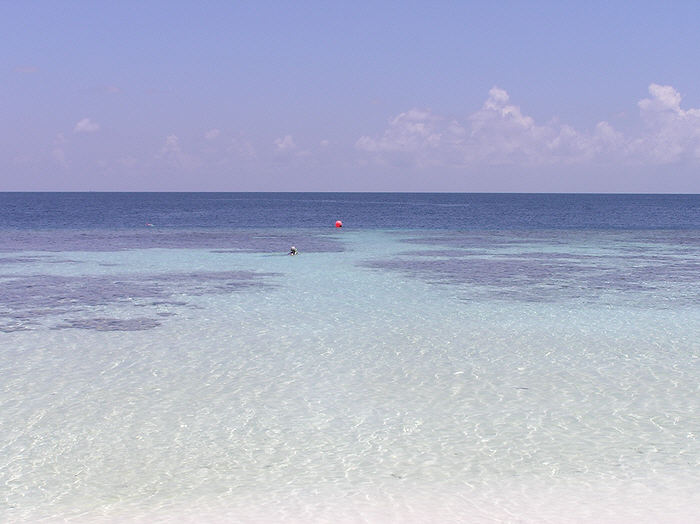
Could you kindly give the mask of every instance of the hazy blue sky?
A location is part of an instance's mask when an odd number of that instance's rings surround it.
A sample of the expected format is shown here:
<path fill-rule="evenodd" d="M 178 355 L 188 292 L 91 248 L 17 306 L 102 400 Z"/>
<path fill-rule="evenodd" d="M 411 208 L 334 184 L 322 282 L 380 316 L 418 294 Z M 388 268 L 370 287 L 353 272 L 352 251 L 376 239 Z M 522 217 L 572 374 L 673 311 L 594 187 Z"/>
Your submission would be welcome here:
<path fill-rule="evenodd" d="M 38 1 L 0 0 L 0 190 L 171 190 L 544 191 L 700 192 L 700 1 L 512 2 L 372 2 Z"/>

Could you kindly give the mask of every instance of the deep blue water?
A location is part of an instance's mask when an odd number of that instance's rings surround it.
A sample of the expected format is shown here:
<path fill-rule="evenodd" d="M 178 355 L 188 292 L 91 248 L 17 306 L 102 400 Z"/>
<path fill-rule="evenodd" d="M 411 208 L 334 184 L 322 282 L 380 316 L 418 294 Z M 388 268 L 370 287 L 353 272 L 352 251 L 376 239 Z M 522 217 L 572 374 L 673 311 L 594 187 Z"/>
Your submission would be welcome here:
<path fill-rule="evenodd" d="M 195 229 L 260 228 L 322 228 L 332 226 L 337 219 L 343 220 L 345 228 L 369 229 L 518 230 L 559 229 L 583 230 L 700 229 L 700 195 L 554 194 L 375 193 L 0 193 L 0 230 L 50 229 L 141 229 L 148 223 L 160 228 Z"/>

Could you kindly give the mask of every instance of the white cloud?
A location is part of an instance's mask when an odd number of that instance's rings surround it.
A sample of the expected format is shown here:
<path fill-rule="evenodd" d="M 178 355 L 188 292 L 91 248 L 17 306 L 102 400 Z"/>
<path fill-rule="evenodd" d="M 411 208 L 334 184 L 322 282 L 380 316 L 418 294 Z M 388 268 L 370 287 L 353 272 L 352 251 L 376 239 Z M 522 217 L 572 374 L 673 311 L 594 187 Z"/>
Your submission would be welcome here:
<path fill-rule="evenodd" d="M 680 106 L 681 96 L 672 86 L 663 86 L 656 84 L 651 84 L 648 89 L 653 98 L 641 100 L 637 105 L 644 111 L 662 111 L 669 110 L 676 113 L 681 112 Z"/>
<path fill-rule="evenodd" d="M 278 138 L 274 140 L 275 150 L 274 148 L 274 153 L 278 161 L 290 161 L 295 162 L 299 160 L 303 160 L 307 161 L 315 156 L 313 154 L 310 150 L 300 149 L 294 140 L 292 136 L 288 134 L 283 137 Z"/>
<path fill-rule="evenodd" d="M 160 154 L 163 156 L 168 155 L 174 153 L 180 153 L 181 151 L 179 143 L 179 139 L 176 135 L 172 134 L 166 137 L 165 142 L 160 151 Z"/>
<path fill-rule="evenodd" d="M 638 104 L 645 129 L 644 134 L 633 141 L 632 148 L 635 153 L 653 163 L 670 163 L 686 160 L 700 159 L 700 109 L 693 109 L 683 110 L 680 106 L 682 98 L 679 92 L 672 87 L 655 84 L 650 84 L 649 91 L 651 98 L 642 99 Z"/>
<path fill-rule="evenodd" d="M 356 143 L 356 147 L 362 150 L 375 153 L 387 153 L 393 156 L 394 161 L 403 155 L 411 155 L 419 165 L 426 165 L 446 163 L 460 160 L 454 156 L 463 148 L 466 135 L 466 130 L 457 122 L 433 114 L 426 110 L 413 109 L 400 114 L 389 122 L 389 126 L 382 136 L 376 139 L 368 136 L 361 137 Z"/>
<path fill-rule="evenodd" d="M 204 135 L 207 140 L 213 140 L 219 137 L 220 135 L 220 130 L 218 129 L 212 129 L 208 131 Z"/>
<path fill-rule="evenodd" d="M 99 124 L 95 122 L 91 121 L 91 119 L 86 117 L 81 120 L 75 124 L 74 131 L 76 133 L 90 133 L 97 132 L 100 128 Z"/>
<path fill-rule="evenodd" d="M 412 152 L 422 149 L 429 149 L 437 147 L 440 143 L 442 138 L 442 132 L 445 126 L 443 120 L 427 111 L 423 111 L 416 109 L 412 109 L 407 112 L 401 113 L 389 122 L 389 127 L 381 138 L 375 139 L 365 136 L 361 137 L 358 143 L 359 147 L 368 151 L 397 151 Z"/>
<path fill-rule="evenodd" d="M 186 153 L 182 150 L 178 136 L 173 134 L 167 136 L 164 143 L 156 157 L 156 158 L 164 160 L 173 167 L 182 168 L 192 168 L 200 164 L 197 159 Z"/>
<path fill-rule="evenodd" d="M 277 138 L 274 142 L 276 149 L 276 153 L 285 153 L 293 151 L 297 147 L 291 135 L 286 135 L 281 138 Z"/>
<path fill-rule="evenodd" d="M 640 115 L 645 125 L 643 131 L 638 136 L 625 136 L 616 130 L 607 122 L 599 122 L 591 132 L 580 131 L 555 119 L 544 123 L 538 123 L 510 101 L 509 93 L 498 87 L 492 88 L 482 107 L 462 123 L 425 110 L 413 109 L 394 117 L 380 137 L 362 136 L 356 143 L 357 149 L 371 154 L 380 162 L 409 163 L 417 166 L 436 165 L 497 165 L 501 164 L 540 165 L 580 164 L 588 162 L 667 163 L 689 158 L 700 159 L 700 109 L 681 110 L 681 96 L 673 87 L 653 84 L 648 88 L 652 98 L 639 101 Z"/>
<path fill-rule="evenodd" d="M 558 133 L 553 129 L 542 126 L 537 126 L 531 117 L 523 115 L 519 107 L 509 104 L 509 96 L 504 90 L 495 87 L 490 90 L 488 98 L 481 109 L 470 117 L 470 142 L 467 151 L 467 160 L 472 159 L 489 163 L 538 163 L 549 144 L 556 144 Z M 564 141 L 572 141 L 576 138 L 569 132 Z"/>

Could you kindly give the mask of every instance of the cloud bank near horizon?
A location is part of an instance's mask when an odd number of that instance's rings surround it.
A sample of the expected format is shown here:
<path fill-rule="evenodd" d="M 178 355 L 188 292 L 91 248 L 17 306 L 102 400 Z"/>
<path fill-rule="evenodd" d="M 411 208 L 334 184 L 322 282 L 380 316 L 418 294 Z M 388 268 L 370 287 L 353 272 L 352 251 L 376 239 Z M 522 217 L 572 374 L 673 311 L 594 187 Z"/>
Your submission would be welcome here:
<path fill-rule="evenodd" d="M 370 155 L 375 161 L 386 164 L 412 164 L 419 167 L 459 167 L 493 165 L 521 165 L 530 166 L 569 165 L 593 163 L 642 165 L 700 161 L 700 109 L 681 109 L 681 94 L 671 86 L 652 84 L 648 87 L 650 96 L 638 102 L 641 125 L 636 135 L 628 136 L 618 131 L 608 122 L 602 120 L 589 132 L 577 130 L 555 119 L 544 123 L 538 123 L 510 101 L 509 93 L 498 87 L 493 87 L 482 107 L 462 122 L 420 109 L 411 109 L 391 119 L 385 131 L 379 136 L 361 136 L 355 145 L 356 149 Z"/>
<path fill-rule="evenodd" d="M 269 180 L 283 173 L 301 169 L 327 171 L 342 169 L 359 173 L 417 171 L 438 174 L 443 170 L 468 174 L 484 167 L 522 172 L 530 168 L 565 167 L 631 169 L 664 166 L 694 169 L 700 162 L 700 108 L 682 108 L 682 96 L 673 86 L 652 84 L 648 88 L 649 96 L 637 102 L 638 118 L 632 132 L 622 132 L 606 121 L 599 121 L 591 130 L 580 130 L 555 118 L 540 123 L 512 101 L 506 90 L 494 86 L 480 108 L 461 120 L 444 116 L 427 109 L 410 109 L 390 119 L 386 128 L 375 134 L 364 134 L 354 141 L 350 136 L 346 143 L 304 135 L 269 132 L 268 137 L 239 131 L 225 131 L 218 127 L 202 127 L 209 130 L 193 133 L 183 130 L 165 132 L 139 149 L 110 148 L 109 138 L 101 135 L 102 126 L 88 116 L 78 120 L 71 132 L 64 130 L 46 148 L 43 157 L 64 173 L 87 169 L 91 165 L 107 179 L 144 176 L 160 173 L 164 180 L 177 173 L 206 175 L 222 181 L 228 177 L 267 174 Z M 30 160 L 17 156 L 15 166 L 27 165 Z M 90 143 L 79 139 L 87 133 L 96 139 Z"/>

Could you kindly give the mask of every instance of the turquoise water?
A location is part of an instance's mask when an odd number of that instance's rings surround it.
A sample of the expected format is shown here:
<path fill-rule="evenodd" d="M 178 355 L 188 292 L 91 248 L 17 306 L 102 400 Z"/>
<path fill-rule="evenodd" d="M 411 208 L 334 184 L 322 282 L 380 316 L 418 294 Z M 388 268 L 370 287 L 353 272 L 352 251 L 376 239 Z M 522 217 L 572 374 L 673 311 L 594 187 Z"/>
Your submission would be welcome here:
<path fill-rule="evenodd" d="M 694 229 L 462 230 L 355 228 L 344 228 L 184 231 L 5 230 L 13 245 L 0 254 L 0 521 L 16 522 L 697 522 L 700 503 L 700 351 L 699 236 Z M 173 248 L 169 241 L 179 235 L 189 247 Z M 291 242 L 301 250 L 298 257 L 285 256 Z"/>

